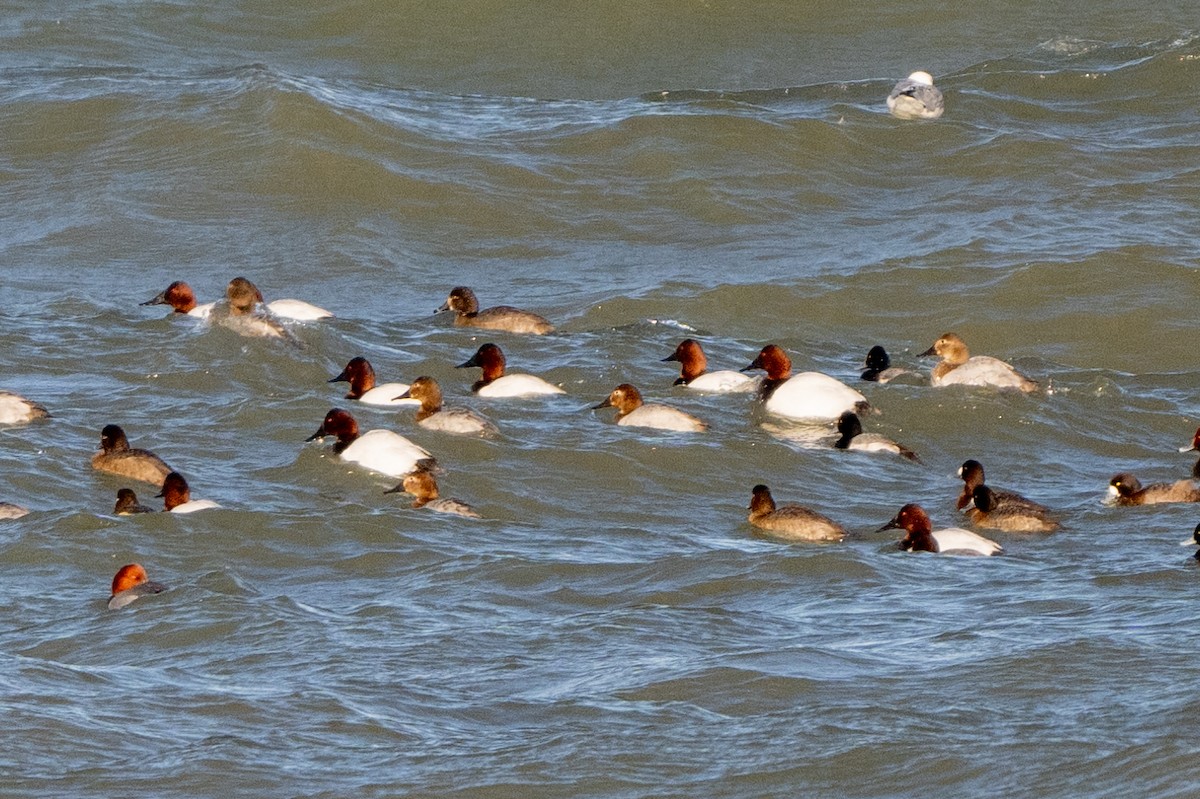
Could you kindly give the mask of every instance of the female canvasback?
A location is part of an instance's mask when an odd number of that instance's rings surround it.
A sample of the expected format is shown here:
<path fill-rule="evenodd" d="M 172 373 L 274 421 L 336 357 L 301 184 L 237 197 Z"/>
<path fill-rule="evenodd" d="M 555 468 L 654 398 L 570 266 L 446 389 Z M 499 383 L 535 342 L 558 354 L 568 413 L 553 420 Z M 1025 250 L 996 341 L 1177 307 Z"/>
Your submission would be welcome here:
<path fill-rule="evenodd" d="M 278 319 L 260 308 L 262 295 L 254 284 L 245 278 L 236 276 L 227 286 L 225 302 L 214 308 L 210 315 L 212 320 L 244 336 L 274 338 L 293 340 L 291 335 Z"/>
<path fill-rule="evenodd" d="M 845 411 L 863 410 L 870 407 L 862 394 L 830 376 L 816 372 L 805 372 L 791 375 L 792 364 L 787 354 L 778 345 L 770 344 L 763 348 L 753 362 L 741 370 L 764 369 L 767 374 L 763 381 L 760 396 L 765 402 L 765 409 L 770 413 L 799 421 L 816 423 L 834 421 Z"/>
<path fill-rule="evenodd" d="M 1129 473 L 1121 473 L 1114 476 L 1109 482 L 1107 504 L 1125 506 L 1170 503 L 1185 503 L 1200 502 L 1200 488 L 1190 479 L 1180 480 L 1173 483 L 1157 483 L 1143 487 L 1135 476 Z"/>
<path fill-rule="evenodd" d="M 618 410 L 616 424 L 626 426 L 634 426 L 681 432 L 701 432 L 707 430 L 707 425 L 696 417 L 671 407 L 657 403 L 645 404 L 639 390 L 633 385 L 626 383 L 617 386 L 604 401 L 594 406 L 593 409 L 612 407 Z"/>
<path fill-rule="evenodd" d="M 698 341 L 691 339 L 686 339 L 678 344 L 674 352 L 661 361 L 666 362 L 675 361 L 681 363 L 681 376 L 673 383 L 695 390 L 714 393 L 727 393 L 752 391 L 757 388 L 759 380 L 734 370 L 707 371 L 707 357 Z"/>
<path fill-rule="evenodd" d="M 959 336 L 951 332 L 946 332 L 921 356 L 938 356 L 942 360 L 932 369 L 931 382 L 932 386 L 961 385 L 986 386 L 1001 388 L 1014 388 L 1026 393 L 1035 392 L 1039 387 L 1037 383 L 1025 377 L 1004 361 L 988 356 L 970 356 L 967 346 Z"/>
<path fill-rule="evenodd" d="M 791 541 L 836 542 L 844 539 L 846 531 L 842 526 L 819 513 L 803 506 L 791 503 L 777 506 L 768 487 L 759 483 L 752 490 L 748 519 L 750 524 L 760 529 L 773 533 L 775 537 Z"/>
<path fill-rule="evenodd" d="M 439 497 L 439 490 L 435 477 L 426 470 L 418 470 L 404 477 L 400 485 L 384 493 L 407 493 L 414 496 L 413 508 L 427 508 L 434 511 L 471 518 L 482 518 L 469 504 L 457 499 Z"/>
<path fill-rule="evenodd" d="M 415 399 L 421 403 L 416 413 L 416 420 L 419 425 L 425 428 L 453 434 L 489 437 L 497 435 L 499 431 L 496 425 L 475 411 L 460 407 L 444 408 L 442 391 L 436 379 L 428 376 L 420 376 L 413 381 L 408 391 L 400 395 L 397 399 Z"/>
<path fill-rule="evenodd" d="M 138 304 L 144 306 L 165 304 L 171 306 L 174 312 L 200 318 L 207 318 L 213 309 L 214 303 L 209 303 L 198 305 L 195 293 L 188 283 L 181 281 L 174 281 L 167 288 L 151 299 Z"/>
<path fill-rule="evenodd" d="M 981 462 L 968 458 L 960 467 L 957 473 L 964 483 L 963 487 L 956 502 L 956 508 L 961 511 L 967 508 L 973 500 L 974 492 L 977 487 L 985 484 L 985 472 Z M 998 508 L 1010 508 L 1044 516 L 1050 513 L 1049 508 L 1028 499 L 1016 492 L 992 488 L 993 499 Z"/>
<path fill-rule="evenodd" d="M 403 436 L 388 430 L 378 429 L 368 431 L 360 435 L 357 421 L 345 410 L 333 408 L 326 415 L 320 427 L 307 441 L 322 439 L 327 436 L 334 436 L 337 440 L 332 450 L 346 461 L 358 464 L 373 471 L 389 476 L 399 478 L 422 466 L 427 469 L 435 468 L 436 464 L 430 453 Z"/>
<path fill-rule="evenodd" d="M 897 528 L 905 530 L 907 534 L 897 543 L 900 549 L 907 552 L 920 551 L 947 554 L 993 555 L 1002 551 L 1002 547 L 996 542 L 963 528 L 950 528 L 934 531 L 929 517 L 920 505 L 911 503 L 903 506 L 894 518 L 876 532 Z"/>
<path fill-rule="evenodd" d="M 140 504 L 135 492 L 131 489 L 126 487 L 118 490 L 116 502 L 114 508 L 114 514 L 119 515 L 130 515 L 138 513 L 146 513 L 153 512 L 153 509 Z"/>
<path fill-rule="evenodd" d="M 1180 452 L 1200 451 L 1200 428 L 1198 428 L 1189 446 L 1179 448 Z M 1194 479 L 1200 479 L 1200 459 L 1198 459 L 1192 470 L 1192 475 Z"/>
<path fill-rule="evenodd" d="M 882 435 L 864 433 L 858 416 L 852 411 L 846 411 L 837 419 L 836 428 L 841 437 L 833 444 L 834 448 L 875 452 L 890 452 L 919 463 L 920 459 L 915 452 Z"/>
<path fill-rule="evenodd" d="M 886 383 L 893 379 L 907 375 L 915 375 L 916 373 L 906 369 L 890 366 L 890 356 L 881 345 L 875 345 L 869 351 L 863 364 L 865 369 L 861 374 L 861 379 L 870 382 Z"/>
<path fill-rule="evenodd" d="M 940 117 L 944 110 L 944 99 L 941 91 L 933 85 L 933 79 L 929 72 L 916 71 L 896 84 L 887 98 L 886 103 L 889 112 L 898 118 L 907 119 L 934 119 Z"/>
<path fill-rule="evenodd" d="M 552 332 L 554 328 L 547 319 L 534 313 L 509 306 L 498 306 L 481 310 L 475 294 L 469 287 L 460 286 L 452 289 L 446 302 L 434 312 L 438 313 L 449 310 L 455 313 L 454 325 L 465 326 L 516 333 L 542 335 Z"/>
<path fill-rule="evenodd" d="M 1026 506 L 1002 503 L 990 487 L 982 483 L 973 489 L 972 503 L 968 508 L 968 515 L 975 526 L 1012 532 L 1053 532 L 1059 530 L 1062 525 L 1045 513 Z"/>
<path fill-rule="evenodd" d="M 179 472 L 172 472 L 167 475 L 160 492 L 156 497 L 164 499 L 164 511 L 182 514 L 221 507 L 213 500 L 192 500 L 190 494 L 190 488 L 185 478 Z"/>
<path fill-rule="evenodd" d="M 110 598 L 107 605 L 109 609 L 116 610 L 126 606 L 143 596 L 160 593 L 167 590 L 165 585 L 149 580 L 145 569 L 139 564 L 134 563 L 123 566 L 118 570 L 112 582 Z"/>
<path fill-rule="evenodd" d="M 0 390 L 0 425 L 14 425 L 27 423 L 50 416 L 46 408 L 19 395 L 10 391 Z"/>
<path fill-rule="evenodd" d="M 228 284 L 226 293 L 228 300 L 236 315 L 252 314 L 258 305 L 262 305 L 270 315 L 293 321 L 313 321 L 330 318 L 335 316 L 327 310 L 298 299 L 281 299 L 265 302 L 261 290 L 251 281 L 244 277 L 236 277 Z"/>
<path fill-rule="evenodd" d="M 414 399 L 397 399 L 398 395 L 403 394 L 409 390 L 409 384 L 394 382 L 377 384 L 375 373 L 371 364 L 364 357 L 354 357 L 346 365 L 342 372 L 327 382 L 348 382 L 351 390 L 344 396 L 348 399 L 353 399 L 366 404 L 381 405 L 418 405 L 418 401 Z"/>
<path fill-rule="evenodd" d="M 119 425 L 108 424 L 101 431 L 99 447 L 101 451 L 93 455 L 91 462 L 94 469 L 161 486 L 167 476 L 173 469 L 153 452 L 144 449 L 130 448 L 124 431 Z"/>
<path fill-rule="evenodd" d="M 16 519 L 28 515 L 30 511 L 24 507 L 13 503 L 5 502 L 0 502 L 0 519 Z"/>
<path fill-rule="evenodd" d="M 497 398 L 523 397 L 565 393 L 563 389 L 533 375 L 519 373 L 513 374 L 506 373 L 506 358 L 500 347 L 493 343 L 482 344 L 473 356 L 455 368 L 470 368 L 477 367 L 482 369 L 481 379 L 472 384 L 472 391 L 482 397 Z"/>

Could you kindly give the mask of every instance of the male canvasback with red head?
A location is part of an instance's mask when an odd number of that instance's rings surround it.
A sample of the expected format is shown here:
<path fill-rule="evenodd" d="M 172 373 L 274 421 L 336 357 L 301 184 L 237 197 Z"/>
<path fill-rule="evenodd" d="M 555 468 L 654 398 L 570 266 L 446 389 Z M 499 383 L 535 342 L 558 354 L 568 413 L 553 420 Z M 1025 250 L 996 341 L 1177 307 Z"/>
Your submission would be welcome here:
<path fill-rule="evenodd" d="M 184 314 L 200 318 L 206 318 L 212 310 L 213 303 L 198 305 L 195 293 L 190 285 L 183 281 L 174 281 L 165 289 L 153 298 L 139 304 L 143 306 L 158 305 L 162 304 L 171 306 L 175 313 Z"/>
<path fill-rule="evenodd" d="M 394 382 L 377 384 L 375 372 L 368 360 L 360 356 L 352 358 L 346 365 L 342 372 L 327 382 L 349 382 L 350 391 L 345 395 L 347 399 L 353 399 L 366 404 L 381 405 L 415 405 L 420 403 L 413 399 L 397 399 L 397 396 L 409 391 L 409 384 Z"/>
<path fill-rule="evenodd" d="M 959 467 L 958 474 L 964 484 L 956 503 L 957 509 L 964 510 L 972 503 L 975 489 L 985 483 L 985 473 L 983 465 L 978 460 L 968 459 Z M 992 488 L 993 500 L 998 508 L 1021 510 L 1031 514 L 1045 516 L 1050 513 L 1049 508 L 1028 499 L 1016 492 Z"/>
<path fill-rule="evenodd" d="M 759 484 L 752 489 L 748 520 L 751 525 L 771 533 L 775 537 L 792 541 L 835 542 L 843 540 L 846 535 L 845 528 L 823 515 L 806 507 L 796 504 L 776 505 L 767 485 Z"/>
<path fill-rule="evenodd" d="M 416 415 L 416 419 L 419 425 L 428 429 L 461 435 L 492 437 L 498 434 L 498 429 L 494 423 L 472 410 L 460 407 L 444 407 L 442 390 L 436 379 L 428 376 L 420 376 L 413 381 L 408 391 L 401 395 L 396 399 L 415 399 L 421 403 Z"/>
<path fill-rule="evenodd" d="M 157 497 L 164 499 L 164 510 L 172 513 L 183 514 L 220 507 L 216 502 L 209 500 L 192 500 L 187 480 L 179 472 L 172 472 L 166 476 L 161 490 Z"/>
<path fill-rule="evenodd" d="M 1002 502 L 993 490 L 985 484 L 974 487 L 971 506 L 968 511 L 968 515 L 974 525 L 982 528 L 997 529 L 1009 532 L 1053 532 L 1060 529 L 1061 525 L 1046 513 L 1036 511 L 1030 508 Z"/>
<path fill-rule="evenodd" d="M 45 407 L 18 394 L 8 391 L 0 390 L 0 425 L 18 425 L 50 417 L 49 413 Z"/>
<path fill-rule="evenodd" d="M 1180 452 L 1200 451 L 1200 428 L 1198 428 L 1189 446 L 1179 448 Z M 1196 479 L 1200 479 L 1200 459 L 1198 459 L 1192 470 L 1192 476 Z"/>
<path fill-rule="evenodd" d="M 944 99 L 941 91 L 935 87 L 932 75 L 925 71 L 915 71 L 895 85 L 886 100 L 887 108 L 892 115 L 902 119 L 935 119 L 941 116 L 944 110 Z"/>
<path fill-rule="evenodd" d="M 460 286 L 452 289 L 445 303 L 434 312 L 452 311 L 455 315 L 454 325 L 527 334 L 541 335 L 553 332 L 554 328 L 548 320 L 537 314 L 510 306 L 496 306 L 480 311 L 479 302 L 471 288 Z"/>
<path fill-rule="evenodd" d="M 472 518 L 482 518 L 469 504 L 457 499 L 440 497 L 438 485 L 435 476 L 426 470 L 418 470 L 404 477 L 401 484 L 384 493 L 407 493 L 414 496 L 413 508 L 427 508 L 434 511 Z"/>
<path fill-rule="evenodd" d="M 160 583 L 149 581 L 146 571 L 140 564 L 134 563 L 120 567 L 113 579 L 107 607 L 112 610 L 123 608 L 143 596 L 160 593 L 166 590 L 166 586 Z"/>
<path fill-rule="evenodd" d="M 118 490 L 116 502 L 114 508 L 114 514 L 119 515 L 131 515 L 139 513 L 146 513 L 153 512 L 153 509 L 145 506 L 140 503 L 136 494 L 132 489 L 126 487 Z"/>
<path fill-rule="evenodd" d="M 617 425 L 644 427 L 680 432 L 704 432 L 708 426 L 696 417 L 671 407 L 658 403 L 645 404 L 639 390 L 631 384 L 625 383 L 617 386 L 604 401 L 594 406 L 593 409 L 612 407 L 618 410 Z"/>
<path fill-rule="evenodd" d="M 352 415 L 343 409 L 333 408 L 326 415 L 320 427 L 307 441 L 317 440 L 332 435 L 337 439 L 332 450 L 346 461 L 358 464 L 373 471 L 392 477 L 401 477 L 419 468 L 436 469 L 436 463 L 429 452 L 403 436 L 388 430 L 376 429 L 360 434 L 357 422 Z"/>
<path fill-rule="evenodd" d="M 1002 547 L 994 541 L 962 528 L 950 528 L 934 531 L 930 520 L 924 509 L 919 504 L 911 503 L 903 506 L 894 518 L 877 531 L 901 528 L 907 533 L 897 544 L 900 549 L 907 552 L 920 551 L 947 554 L 993 555 L 1002 551 Z"/>
<path fill-rule="evenodd" d="M 1109 482 L 1107 504 L 1122 506 L 1174 503 L 1187 503 L 1200 502 L 1200 488 L 1191 479 L 1179 480 L 1172 483 L 1156 483 L 1143 487 L 1138 479 L 1130 473 L 1121 473 L 1116 475 Z"/>
<path fill-rule="evenodd" d="M 931 385 L 936 386 L 960 385 L 985 386 L 1016 389 L 1025 393 L 1032 393 L 1039 389 L 1038 384 L 1017 372 L 1012 366 L 1001 360 L 988 356 L 971 356 L 965 343 L 956 333 L 948 332 L 941 335 L 930 348 L 921 354 L 922 358 L 937 355 L 941 360 L 934 368 L 931 375 Z"/>
<path fill-rule="evenodd" d="M 746 371 L 757 369 L 765 370 L 767 375 L 762 384 L 760 395 L 765 402 L 764 407 L 770 413 L 797 421 L 815 423 L 835 421 L 844 411 L 863 411 L 871 408 L 862 394 L 830 376 L 817 372 L 803 372 L 792 376 L 792 364 L 788 355 L 776 344 L 764 346 L 752 363 L 741 370 Z"/>
<path fill-rule="evenodd" d="M 482 397 L 501 398 L 522 397 L 565 393 L 563 389 L 533 375 L 517 373 L 513 374 L 506 373 L 506 358 L 500 347 L 493 343 L 482 344 L 473 356 L 455 368 L 468 368 L 477 367 L 482 369 L 481 379 L 472 384 L 472 391 Z"/>
<path fill-rule="evenodd" d="M 888 452 L 897 454 L 909 460 L 920 463 L 920 459 L 914 451 L 882 435 L 873 433 L 864 433 L 859 417 L 852 411 L 846 411 L 837 419 L 836 428 L 840 436 L 833 446 L 838 449 L 854 450 L 870 452 Z"/>
<path fill-rule="evenodd" d="M 124 431 L 119 425 L 109 424 L 102 429 L 100 437 L 100 451 L 92 456 L 91 463 L 94 469 L 161 486 L 172 468 L 154 453 L 145 449 L 130 448 Z"/>
<path fill-rule="evenodd" d="M 666 362 L 675 361 L 681 363 L 681 374 L 673 385 L 681 385 L 694 390 L 715 393 L 748 392 L 757 388 L 759 381 L 741 372 L 731 370 L 707 371 L 707 357 L 699 342 L 689 338 L 680 342 L 673 353 L 661 361 Z"/>

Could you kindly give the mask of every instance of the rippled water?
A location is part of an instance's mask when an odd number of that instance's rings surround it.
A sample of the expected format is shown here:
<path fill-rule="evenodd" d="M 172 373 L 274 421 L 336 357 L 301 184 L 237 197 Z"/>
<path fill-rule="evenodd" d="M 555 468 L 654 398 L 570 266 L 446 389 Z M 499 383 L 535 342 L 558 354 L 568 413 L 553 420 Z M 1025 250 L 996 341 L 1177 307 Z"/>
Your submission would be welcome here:
<path fill-rule="evenodd" d="M 1112 509 L 1099 504 L 1109 477 L 1126 469 L 1151 482 L 1187 477 L 1196 457 L 1179 453 L 1198 425 L 1196 336 L 1200 45 L 1188 3 L 1101 4 L 1071 11 L 905 3 L 882 9 L 792 3 L 541 6 L 490 3 L 411 9 L 365 0 L 338 4 L 20 3 L 0 19 L 0 181 L 5 197 L 0 237 L 0 386 L 45 403 L 53 419 L 2 429 L 0 499 L 28 504 L 30 516 L 0 523 L 0 704 L 2 796 L 978 796 L 1193 796 L 1199 774 L 1193 753 L 1196 560 L 1182 542 L 1200 519 L 1194 506 Z M 881 413 L 865 424 L 918 450 L 925 464 L 826 449 L 832 438 L 772 427 L 746 396 L 695 396 L 671 387 L 676 365 L 659 361 L 685 336 L 703 340 L 713 368 L 741 368 L 769 341 L 787 348 L 799 369 L 817 368 L 859 386 Z M 983 460 L 990 480 L 1056 508 L 1065 530 L 1045 538 L 997 534 L 1006 554 L 988 559 L 903 555 L 880 526 L 911 500 L 950 525 L 962 460 Z M 446 468 L 441 486 L 485 515 L 476 522 L 412 509 L 389 480 L 341 464 L 309 436 L 333 405 L 425 444 Z M 250 338 L 140 305 L 178 278 L 215 300 L 233 275 L 250 276 L 268 297 L 300 297 L 333 310 L 336 320 L 292 326 L 296 345 Z M 224 509 L 182 517 L 109 515 L 120 481 L 87 466 L 106 422 L 159 453 Z M 946 329 L 1036 378 L 1045 389 L 1034 396 L 857 382 L 865 350 L 882 342 L 900 364 L 928 373 L 920 354 Z M 456 438 L 416 429 L 410 412 L 355 406 L 329 380 L 355 354 L 369 358 L 384 381 L 435 375 L 452 403 L 476 406 L 502 428 L 495 442 Z M 835 517 L 853 532 L 843 545 L 795 545 L 756 536 L 744 518 L 756 482 Z M 476 336 L 431 313 L 458 284 L 474 286 L 483 303 L 531 307 L 557 323 L 550 337 Z M 487 339 L 503 345 L 511 369 L 542 374 L 569 392 L 543 401 L 482 401 L 469 394 L 477 371 L 453 369 Z M 690 436 L 621 429 L 593 406 L 621 381 L 706 419 L 710 433 Z M 898 122 L 882 111 L 891 84 L 917 67 L 931 70 L 946 94 L 946 116 L 933 123 Z M 135 559 L 172 590 L 115 613 L 104 608 L 112 573 Z"/>

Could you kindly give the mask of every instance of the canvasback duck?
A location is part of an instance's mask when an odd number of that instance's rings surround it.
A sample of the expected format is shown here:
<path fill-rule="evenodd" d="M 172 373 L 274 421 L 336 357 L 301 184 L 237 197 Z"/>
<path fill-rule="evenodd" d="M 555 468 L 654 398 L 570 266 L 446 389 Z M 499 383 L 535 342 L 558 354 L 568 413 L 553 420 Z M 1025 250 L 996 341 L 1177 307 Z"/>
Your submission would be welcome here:
<path fill-rule="evenodd" d="M 916 373 L 906 369 L 890 366 L 890 356 L 881 345 L 875 345 L 868 352 L 863 365 L 865 369 L 861 374 L 861 379 L 870 382 L 886 383 L 893 379 L 908 375 L 915 375 Z"/>
<path fill-rule="evenodd" d="M 114 514 L 119 515 L 128 515 L 153 512 L 151 508 L 141 505 L 135 492 L 131 489 L 126 487 L 118 490 L 116 502 L 114 508 Z"/>
<path fill-rule="evenodd" d="M 639 390 L 631 384 L 625 383 L 617 386 L 604 401 L 594 406 L 593 409 L 612 407 L 618 410 L 616 424 L 626 426 L 634 426 L 681 432 L 704 432 L 708 426 L 696 417 L 671 407 L 658 403 L 645 404 Z"/>
<path fill-rule="evenodd" d="M 661 361 L 666 362 L 675 361 L 681 363 L 681 376 L 675 380 L 674 385 L 681 385 L 694 390 L 715 393 L 729 393 L 754 391 L 760 381 L 739 371 L 725 370 L 711 372 L 707 371 L 707 358 L 699 342 L 693 339 L 686 339 L 678 344 L 674 352 Z"/>
<path fill-rule="evenodd" d="M 771 533 L 778 538 L 792 541 L 837 542 L 844 539 L 846 531 L 842 526 L 821 514 L 806 507 L 791 503 L 777 506 L 768 487 L 762 483 L 753 487 L 747 520 L 751 525 Z"/>
<path fill-rule="evenodd" d="M 964 485 L 956 502 L 956 508 L 961 511 L 965 509 L 972 503 L 975 489 L 979 486 L 985 484 L 985 473 L 983 465 L 978 460 L 968 459 L 959 468 L 957 474 L 963 481 Z M 992 488 L 992 495 L 997 508 L 1010 508 L 1022 510 L 1035 515 L 1047 516 L 1051 511 L 1046 507 L 1015 492 Z"/>
<path fill-rule="evenodd" d="M 171 306 L 175 313 L 183 314 L 199 318 L 207 319 L 212 310 L 215 303 L 198 304 L 194 291 L 189 284 L 183 281 L 174 281 L 165 289 L 157 295 L 149 300 L 138 304 L 142 306 L 158 305 L 162 304 Z"/>
<path fill-rule="evenodd" d="M 353 399 L 366 404 L 381 405 L 418 405 L 419 401 L 412 399 L 401 399 L 397 397 L 410 389 L 409 384 L 394 382 L 376 384 L 376 376 L 372 366 L 365 358 L 359 356 L 351 359 L 342 371 L 327 382 L 348 382 L 351 390 L 344 396 L 348 399 Z"/>
<path fill-rule="evenodd" d="M 1188 538 L 1180 542 L 1180 545 L 1185 546 L 1200 546 L 1200 524 L 1197 524 L 1191 536 Z M 1197 550 L 1195 557 L 1200 560 L 1200 550 Z"/>
<path fill-rule="evenodd" d="M 789 357 L 778 345 L 770 344 L 763 348 L 753 362 L 741 370 L 764 369 L 767 374 L 762 383 L 760 398 L 765 401 L 765 408 L 768 412 L 797 421 L 818 423 L 835 421 L 845 411 L 862 411 L 870 407 L 862 394 L 830 376 L 817 372 L 803 372 L 792 376 L 792 365 Z"/>
<path fill-rule="evenodd" d="M 93 455 L 91 462 L 93 469 L 118 475 L 160 486 L 173 469 L 153 452 L 144 449 L 130 448 L 124 431 L 119 425 L 108 424 L 101 431 L 99 447 L 101 451 Z"/>
<path fill-rule="evenodd" d="M 27 423 L 39 419 L 48 418 L 50 415 L 45 407 L 29 400 L 18 394 L 0 389 L 0 425 L 14 425 Z"/>
<path fill-rule="evenodd" d="M 891 114 L 902 119 L 934 119 L 940 117 L 944 110 L 944 99 L 941 91 L 934 86 L 933 77 L 926 71 L 916 71 L 896 84 L 887 98 L 886 105 Z"/>
<path fill-rule="evenodd" d="M 419 425 L 425 428 L 453 434 L 486 437 L 493 437 L 499 433 L 497 426 L 489 420 L 471 409 L 459 407 L 444 408 L 442 391 L 436 379 L 428 376 L 420 376 L 413 381 L 408 391 L 400 395 L 397 399 L 415 399 L 421 403 L 416 413 L 416 420 Z"/>
<path fill-rule="evenodd" d="M 357 421 L 345 410 L 333 408 L 326 415 L 318 430 L 306 440 L 311 441 L 330 436 L 337 437 L 332 450 L 345 461 L 358 464 L 368 469 L 387 476 L 399 478 L 420 467 L 431 469 L 436 467 L 436 463 L 429 452 L 403 436 L 388 430 L 374 429 L 360 435 Z"/>
<path fill-rule="evenodd" d="M 135 563 L 123 566 L 118 570 L 112 581 L 111 594 L 107 604 L 108 608 L 114 610 L 123 608 L 143 596 L 160 593 L 167 590 L 165 585 L 157 582 L 149 581 L 146 571 L 140 564 Z"/>
<path fill-rule="evenodd" d="M 1001 360 L 988 356 L 970 356 L 967 346 L 959 336 L 951 332 L 946 332 L 929 349 L 922 353 L 921 357 L 938 356 L 942 360 L 932 369 L 931 382 L 933 386 L 961 385 L 988 386 L 999 388 L 1014 388 L 1026 393 L 1036 392 L 1039 388 L 1038 384 L 1017 372 L 1012 366 Z"/>
<path fill-rule="evenodd" d="M 1200 502 L 1200 488 L 1190 479 L 1179 480 L 1173 483 L 1157 483 L 1143 487 L 1135 476 L 1129 473 L 1121 473 L 1114 476 L 1109 483 L 1107 504 L 1122 506 L 1174 503 L 1185 503 Z"/>
<path fill-rule="evenodd" d="M 1053 532 L 1060 529 L 1061 525 L 1047 514 L 1030 507 L 1011 503 L 1002 503 L 992 489 L 985 484 L 980 484 L 973 489 L 972 504 L 968 506 L 968 515 L 974 525 L 983 528 L 997 529 L 1010 532 Z"/>
<path fill-rule="evenodd" d="M 834 448 L 875 452 L 887 452 L 896 454 L 920 464 L 920 459 L 915 452 L 882 435 L 864 433 L 858 416 L 852 411 L 846 411 L 837 419 L 836 428 L 841 437 L 833 444 Z"/>
<path fill-rule="evenodd" d="M 226 302 L 214 308 L 210 315 L 214 321 L 244 336 L 273 338 L 277 338 L 294 341 L 293 337 L 277 319 L 260 308 L 262 296 L 257 287 L 245 277 L 235 277 L 228 285 L 226 291 Z"/>
<path fill-rule="evenodd" d="M 472 384 L 472 391 L 482 397 L 497 398 L 523 397 L 565 393 L 563 389 L 533 375 L 519 373 L 513 374 L 506 373 L 506 358 L 500 347 L 493 343 L 482 344 L 473 356 L 455 368 L 470 368 L 477 367 L 482 369 L 481 379 Z"/>
<path fill-rule="evenodd" d="M 434 476 L 426 470 L 418 470 L 404 477 L 402 483 L 384 493 L 407 493 L 414 496 L 413 508 L 427 508 L 433 511 L 471 518 L 482 518 L 468 503 L 452 498 L 440 498 L 438 485 Z"/>
<path fill-rule="evenodd" d="M 139 304 L 143 306 L 163 304 L 171 306 L 176 313 L 202 318 L 208 318 L 216 303 L 198 304 L 195 293 L 188 283 L 181 281 L 174 281 L 168 287 L 153 298 Z M 333 314 L 324 309 L 303 301 L 292 299 L 274 300 L 268 303 L 264 302 L 261 292 L 254 284 L 244 278 L 238 278 L 253 289 L 256 303 L 263 304 L 269 313 L 277 317 L 294 321 L 312 321 L 320 319 L 331 318 Z"/>
<path fill-rule="evenodd" d="M 449 310 L 455 313 L 455 326 L 465 326 L 516 333 L 541 335 L 553 332 L 554 328 L 548 320 L 538 314 L 508 306 L 498 306 L 481 310 L 475 294 L 469 287 L 460 286 L 452 289 L 445 303 L 436 310 L 434 314 Z"/>
<path fill-rule="evenodd" d="M 1200 451 L 1200 428 L 1198 428 L 1189 446 L 1179 448 L 1180 452 Z M 1200 479 L 1200 459 L 1198 459 L 1192 470 L 1192 477 L 1195 479 Z"/>
<path fill-rule="evenodd" d="M 5 502 L 0 502 L 0 519 L 16 519 L 28 515 L 30 511 L 24 507 L 13 503 Z"/>
<path fill-rule="evenodd" d="M 217 503 L 211 500 L 192 500 L 190 494 L 190 488 L 185 478 L 179 472 L 172 472 L 167 475 L 160 492 L 156 497 L 164 499 L 164 510 L 173 513 L 183 514 L 220 507 Z"/>
<path fill-rule="evenodd" d="M 892 529 L 903 529 L 906 533 L 897 544 L 900 549 L 907 552 L 922 551 L 946 554 L 994 555 L 1002 551 L 1002 547 L 996 542 L 965 529 L 955 527 L 934 531 L 928 515 L 920 505 L 911 503 L 903 506 L 894 518 L 876 532 Z"/>

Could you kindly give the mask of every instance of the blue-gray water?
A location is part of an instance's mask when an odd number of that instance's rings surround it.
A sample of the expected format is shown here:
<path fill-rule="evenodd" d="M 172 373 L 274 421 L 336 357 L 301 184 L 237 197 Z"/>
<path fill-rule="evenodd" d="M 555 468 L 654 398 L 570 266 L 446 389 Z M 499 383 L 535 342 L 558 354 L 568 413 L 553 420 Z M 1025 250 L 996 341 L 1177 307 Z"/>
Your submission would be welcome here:
<path fill-rule="evenodd" d="M 1200 200 L 1200 40 L 1190 2 L 1104 3 L 1064 12 L 1054 5 L 899 3 L 884 9 L 823 3 L 526 4 L 242 3 L 17 2 L 0 18 L 0 386 L 44 403 L 53 419 L 0 430 L 0 499 L 30 506 L 30 516 L 0 523 L 0 796 L 632 797 L 1195 796 L 1197 563 L 1180 543 L 1200 520 L 1196 506 L 1114 509 L 1099 504 L 1110 476 L 1128 469 L 1149 482 L 1187 477 L 1196 456 L 1177 453 L 1200 424 L 1196 322 Z M 686 336 L 701 338 L 714 368 L 744 367 L 768 341 L 785 346 L 801 369 L 818 368 L 861 387 L 881 413 L 866 424 L 917 449 L 926 464 L 804 446 L 767 429 L 747 397 L 690 395 L 671 386 L 676 365 L 659 362 Z M 1006 554 L 989 560 L 902 554 L 879 528 L 906 501 L 922 502 L 940 526 L 955 523 L 956 467 L 968 457 L 984 461 L 990 481 L 1055 507 L 1066 529 L 1048 537 L 996 534 Z M 386 479 L 340 464 L 308 437 L 335 404 L 428 446 L 445 466 L 442 489 L 481 510 L 477 522 L 411 509 Z M 252 278 L 268 297 L 300 297 L 333 310 L 336 320 L 292 327 L 301 347 L 254 339 L 138 305 L 181 278 L 211 301 L 236 274 Z M 1045 389 L 1033 396 L 857 382 L 862 355 L 876 342 L 927 375 L 920 353 L 947 329 L 1032 375 Z M 385 381 L 437 376 L 450 402 L 479 408 L 502 427 L 496 442 L 449 437 L 416 429 L 410 412 L 356 407 L 329 380 L 354 354 L 367 356 Z M 116 489 L 129 483 L 150 504 L 155 490 L 89 469 L 101 426 L 113 422 L 168 460 L 222 511 L 111 517 Z M 796 545 L 755 536 L 744 515 L 756 482 L 835 517 L 854 532 L 843 545 Z M 553 336 L 474 335 L 431 313 L 458 284 L 474 286 L 483 302 L 534 308 L 559 325 Z M 483 401 L 469 395 L 474 370 L 454 370 L 486 339 L 502 344 L 513 369 L 546 375 L 569 393 L 546 401 Z M 705 418 L 712 430 L 693 436 L 636 432 L 591 409 L 620 381 Z M 882 107 L 892 83 L 917 68 L 931 71 L 946 94 L 946 116 L 930 124 L 894 121 Z M 172 590 L 115 613 L 104 608 L 112 573 L 135 559 Z"/>

